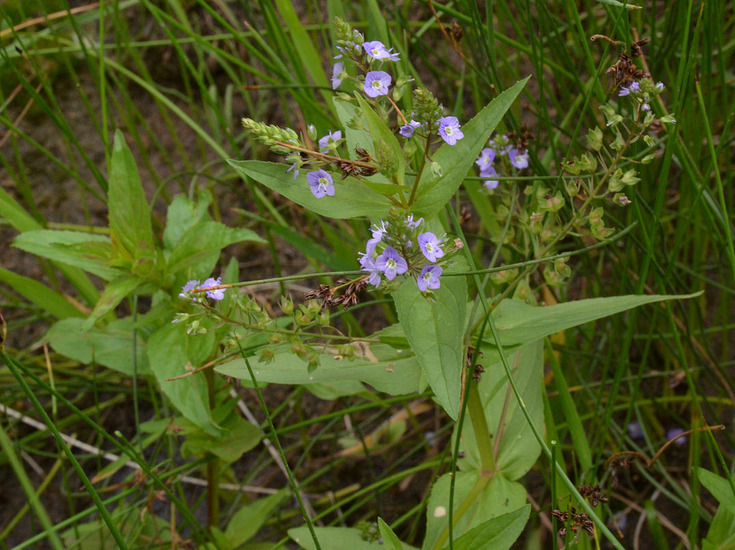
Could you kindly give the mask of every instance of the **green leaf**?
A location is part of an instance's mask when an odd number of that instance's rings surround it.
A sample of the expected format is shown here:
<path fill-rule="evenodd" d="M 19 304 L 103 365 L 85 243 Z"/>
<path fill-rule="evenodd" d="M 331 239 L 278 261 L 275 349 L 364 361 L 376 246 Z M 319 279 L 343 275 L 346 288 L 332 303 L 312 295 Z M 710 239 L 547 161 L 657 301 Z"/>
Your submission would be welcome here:
<path fill-rule="evenodd" d="M 711 524 L 706 537 L 702 542 L 702 550 L 730 550 L 735 548 L 735 507 L 730 505 L 721 504 Z"/>
<path fill-rule="evenodd" d="M 387 127 L 385 123 L 362 97 L 358 94 L 357 99 L 373 140 L 374 156 L 382 166 L 387 165 L 391 167 L 391 173 L 388 177 L 392 180 L 395 176 L 395 181 L 399 188 L 404 185 L 405 169 L 405 161 L 402 148 L 393 132 Z"/>
<path fill-rule="evenodd" d="M 373 191 L 358 180 L 350 176 L 341 181 L 338 176 L 334 176 L 335 196 L 318 199 L 312 193 L 303 170 L 295 180 L 290 173 L 286 173 L 287 167 L 281 164 L 258 161 L 244 161 L 228 160 L 229 164 L 240 174 L 251 178 L 311 211 L 317 214 L 337 219 L 345 219 L 358 217 L 379 218 L 385 216 L 392 204 L 387 198 Z"/>
<path fill-rule="evenodd" d="M 258 500 L 248 505 L 242 507 L 231 519 L 224 534 L 232 548 L 237 548 L 256 535 L 272 513 L 274 509 L 280 505 L 288 493 L 284 489 L 277 493 Z"/>
<path fill-rule="evenodd" d="M 206 381 L 204 375 L 200 373 L 175 380 L 166 380 L 184 374 L 204 364 L 216 348 L 217 342 L 214 332 L 193 336 L 186 334 L 186 326 L 179 324 L 168 324 L 155 331 L 148 339 L 148 355 L 150 366 L 163 392 L 177 409 L 189 420 L 206 432 L 217 437 L 225 435 L 224 430 L 213 421 L 211 413 Z"/>
<path fill-rule="evenodd" d="M 424 374 L 434 392 L 436 400 L 455 421 L 460 413 L 461 374 L 464 363 L 464 344 L 465 314 L 467 302 L 467 285 L 464 277 L 443 277 L 441 287 L 433 292 L 431 301 L 421 293 L 414 280 L 406 280 L 393 295 L 399 320 Z"/>
<path fill-rule="evenodd" d="M 149 207 L 132 153 L 126 144 L 121 130 L 116 130 L 110 165 L 108 198 L 109 220 L 112 242 L 118 241 L 133 259 L 152 256 L 154 247 Z"/>
<path fill-rule="evenodd" d="M 454 550 L 508 550 L 521 534 L 528 520 L 530 513 L 530 504 L 518 510 L 493 518 L 472 529 L 454 541 L 453 546 Z"/>
<path fill-rule="evenodd" d="M 378 525 L 381 536 L 383 540 L 383 544 L 387 550 L 403 550 L 403 545 L 400 540 L 387 523 L 380 517 L 378 519 Z"/>
<path fill-rule="evenodd" d="M 685 295 L 660 295 L 648 296 L 632 295 L 613 297 L 588 299 L 564 303 L 547 307 L 531 306 L 522 301 L 510 299 L 503 300 L 493 313 L 503 346 L 529 343 L 560 331 L 598 319 L 606 317 L 643 305 L 667 300 L 692 298 L 700 295 L 700 293 Z"/>
<path fill-rule="evenodd" d="M 42 225 L 23 209 L 18 202 L 7 193 L 4 189 L 0 187 L 0 217 L 8 222 L 16 229 L 20 232 L 24 232 L 43 229 Z M 61 265 L 55 264 L 69 281 L 81 294 L 88 303 L 95 303 L 98 297 L 97 290 L 85 274 L 78 268 L 62 264 Z"/>
<path fill-rule="evenodd" d="M 395 395 L 409 394 L 416 391 L 420 378 L 420 371 L 416 357 L 406 350 L 397 350 L 385 344 L 356 341 L 355 345 L 356 359 L 338 359 L 331 353 L 325 353 L 320 356 L 320 365 L 310 373 L 306 362 L 290 352 L 288 347 L 276 348 L 275 359 L 272 363 L 266 363 L 254 358 L 249 358 L 257 383 L 273 383 L 297 385 L 324 384 L 346 381 L 359 381 L 372 385 L 376 390 Z M 246 386 L 251 378 L 244 359 L 237 359 L 215 367 L 215 371 L 223 375 L 241 379 Z"/>
<path fill-rule="evenodd" d="M 85 321 L 83 325 L 85 330 L 91 328 L 97 320 L 116 308 L 121 301 L 144 284 L 144 281 L 138 277 L 132 276 L 122 276 L 108 283 L 89 317 Z"/>
<path fill-rule="evenodd" d="M 697 475 L 702 484 L 714 497 L 719 503 L 729 505 L 735 507 L 735 494 L 730 481 L 712 472 L 700 467 L 696 468 Z"/>
<path fill-rule="evenodd" d="M 100 256 L 100 245 L 109 250 L 108 260 L 112 253 L 110 239 L 105 236 L 73 231 L 47 230 L 26 231 L 16 237 L 13 242 L 14 246 L 35 255 L 83 269 L 106 280 L 111 280 L 120 276 L 122 271 L 108 266 Z"/>
<path fill-rule="evenodd" d="M 316 527 L 315 532 L 322 550 L 373 550 L 386 548 L 377 540 L 371 541 L 365 540 L 363 531 L 355 528 L 321 527 Z M 302 527 L 289 529 L 288 534 L 300 547 L 309 550 L 316 550 L 316 546 L 307 527 Z M 410 550 L 415 548 L 403 543 L 402 550 Z"/>
<path fill-rule="evenodd" d="M 49 288 L 43 284 L 33 279 L 20 275 L 8 270 L 0 268 L 0 282 L 4 283 L 28 300 L 58 319 L 63 319 L 69 317 L 82 317 L 83 313 L 75 307 L 61 294 Z"/>
<path fill-rule="evenodd" d="M 331 84 L 323 69 L 323 56 L 317 51 L 304 26 L 302 20 L 297 13 L 292 2 L 288 0 L 276 0 L 277 7 L 293 42 L 293 50 L 298 56 L 302 65 L 318 88 L 324 100 L 328 102 L 331 96 Z"/>
<path fill-rule="evenodd" d="M 501 362 L 485 359 L 492 357 L 483 346 L 482 362 L 485 370 L 478 385 L 479 392 L 492 445 L 497 447 L 495 474 L 500 474 L 512 481 L 524 476 L 535 463 L 540 453 L 541 449 L 511 389 Z M 537 341 L 522 347 L 512 354 L 506 350 L 516 384 L 529 414 L 537 426 L 543 426 L 543 340 Z M 470 416 L 463 428 L 461 448 L 465 455 L 460 461 L 461 467 L 464 471 L 481 470 L 480 457 Z"/>
<path fill-rule="evenodd" d="M 215 437 L 199 429 L 194 433 L 188 435 L 182 445 L 181 450 L 182 457 L 187 458 L 191 456 L 202 455 L 210 453 L 216 456 L 227 464 L 232 464 L 241 458 L 243 454 L 255 447 L 262 440 L 262 431 L 240 417 L 234 422 L 229 423 L 224 427 L 227 431 L 222 437 Z"/>
<path fill-rule="evenodd" d="M 462 127 L 464 137 L 453 146 L 443 144 L 431 158 L 441 166 L 442 176 L 435 175 L 432 170 L 425 170 L 420 181 L 412 211 L 418 216 L 430 218 L 444 207 L 457 190 L 482 149 L 487 146 L 488 141 L 503 116 L 518 96 L 530 77 L 527 77 L 503 92 L 479 112 L 475 117 Z"/>
<path fill-rule="evenodd" d="M 84 319 L 78 318 L 70 318 L 56 322 L 47 332 L 46 337 L 51 345 L 58 353 L 84 364 L 96 363 L 130 376 L 133 374 L 133 336 L 134 324 L 131 317 L 116 320 L 101 328 L 93 327 L 89 330 L 83 330 Z M 136 345 L 137 372 L 145 375 L 148 371 L 148 358 L 146 352 L 145 332 L 138 330 Z"/>
<path fill-rule="evenodd" d="M 205 190 L 199 190 L 199 202 L 193 201 L 183 195 L 176 196 L 168 207 L 166 227 L 163 234 L 163 240 L 165 248 L 169 250 L 173 250 L 187 231 L 200 222 L 211 221 L 211 217 L 209 216 L 208 209 L 212 201 L 211 193 Z"/>
<path fill-rule="evenodd" d="M 187 230 L 179 239 L 168 261 L 169 271 L 173 273 L 190 268 L 192 278 L 209 276 L 212 268 L 211 263 L 212 255 L 219 256 L 219 252 L 228 245 L 238 242 L 247 241 L 262 243 L 266 242 L 251 230 L 240 228 L 231 228 L 215 221 L 205 221 L 197 224 Z M 196 264 L 201 262 L 206 265 L 200 267 Z"/>
<path fill-rule="evenodd" d="M 526 490 L 520 483 L 507 480 L 503 475 L 488 476 L 476 471 L 466 472 L 458 471 L 456 475 L 453 510 L 455 523 L 453 533 L 455 540 L 491 519 L 524 509 L 526 505 Z M 434 484 L 427 506 L 427 534 L 421 550 L 439 550 L 448 544 L 448 517 L 451 474 L 445 474 Z"/>
<path fill-rule="evenodd" d="M 346 146 L 351 159 L 357 159 L 355 149 L 359 147 L 366 150 L 371 156 L 375 157 L 375 150 L 372 137 L 365 125 L 362 112 L 353 102 L 340 99 L 336 96 L 333 101 L 343 130 L 346 142 Z M 378 175 L 381 182 L 388 182 L 384 176 Z"/>

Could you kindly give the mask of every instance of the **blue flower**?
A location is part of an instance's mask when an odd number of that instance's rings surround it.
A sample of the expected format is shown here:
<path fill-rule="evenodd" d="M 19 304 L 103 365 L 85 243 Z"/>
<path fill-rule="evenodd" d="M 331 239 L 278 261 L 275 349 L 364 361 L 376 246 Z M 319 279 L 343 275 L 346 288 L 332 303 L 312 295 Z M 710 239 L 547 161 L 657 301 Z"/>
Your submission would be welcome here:
<path fill-rule="evenodd" d="M 434 233 L 430 232 L 426 232 L 418 235 L 418 243 L 421 250 L 426 259 L 431 262 L 436 262 L 437 258 L 443 257 L 444 253 L 440 246 L 440 242 Z"/>
<path fill-rule="evenodd" d="M 200 285 L 200 280 L 190 280 L 182 287 L 182 291 L 179 294 L 179 298 L 184 299 L 190 298 L 189 292 L 199 287 Z"/>
<path fill-rule="evenodd" d="M 416 281 L 421 292 L 425 292 L 429 289 L 438 289 L 441 285 L 439 278 L 444 270 L 440 266 L 432 265 L 425 265 Z"/>
<path fill-rule="evenodd" d="M 372 236 L 376 243 L 382 241 L 382 240 L 387 232 L 386 223 L 388 222 L 381 220 L 381 225 L 375 224 L 373 229 L 371 227 Z"/>
<path fill-rule="evenodd" d="M 385 45 L 379 41 L 364 42 L 362 46 L 366 53 L 375 60 L 386 59 L 393 61 L 399 61 L 399 53 L 393 53 L 387 49 Z"/>
<path fill-rule="evenodd" d="M 423 223 L 423 217 L 418 219 L 419 220 L 414 221 L 414 214 L 409 214 L 406 219 L 405 224 L 409 229 L 414 229 L 418 228 L 421 223 Z"/>
<path fill-rule="evenodd" d="M 330 148 L 334 148 L 335 144 L 338 140 L 342 138 L 342 134 L 340 130 L 336 130 L 333 134 L 330 129 L 329 133 L 321 138 L 318 143 L 320 148 L 320 152 L 324 153 L 329 152 Z"/>
<path fill-rule="evenodd" d="M 336 63 L 333 67 L 333 72 L 331 80 L 332 84 L 332 89 L 337 89 L 341 83 L 343 79 L 344 63 L 340 61 Z"/>
<path fill-rule="evenodd" d="M 367 73 L 365 78 L 364 91 L 370 97 L 377 97 L 383 95 L 387 95 L 389 91 L 388 88 L 392 82 L 392 78 L 388 73 L 381 71 L 372 71 Z"/>
<path fill-rule="evenodd" d="M 310 186 L 312 192 L 316 198 L 323 198 L 325 195 L 334 196 L 335 191 L 331 175 L 322 169 L 307 173 L 307 180 Z"/>
<path fill-rule="evenodd" d="M 508 151 L 508 156 L 510 161 L 512 165 L 518 169 L 523 169 L 529 167 L 528 157 L 528 153 L 529 152 L 525 151 L 521 154 L 518 149 L 512 146 Z"/>
<path fill-rule="evenodd" d="M 685 429 L 678 427 L 670 429 L 666 433 L 666 437 L 669 441 L 677 437 L 679 438 L 674 441 L 675 445 L 681 446 L 687 444 L 687 436 L 681 436 L 681 434 L 685 433 Z"/>
<path fill-rule="evenodd" d="M 401 126 L 399 133 L 402 136 L 406 138 L 411 138 L 414 134 L 417 129 L 423 126 L 423 124 L 416 121 L 412 119 L 408 124 Z"/>
<path fill-rule="evenodd" d="M 642 425 L 638 421 L 634 421 L 629 423 L 627 427 L 627 432 L 629 437 L 634 440 L 639 440 L 644 438 L 644 433 Z"/>
<path fill-rule="evenodd" d="M 396 250 L 391 247 L 387 247 L 379 257 L 375 260 L 375 265 L 378 270 L 383 272 L 388 280 L 393 280 L 397 274 L 402 274 L 406 272 L 408 268 L 406 260 L 402 258 Z"/>
<path fill-rule="evenodd" d="M 476 160 L 475 163 L 479 168 L 481 172 L 490 168 L 494 161 L 497 154 L 496 150 L 493 148 L 484 148 L 481 153 Z"/>
<path fill-rule="evenodd" d="M 210 298 L 214 300 L 222 300 L 224 297 L 224 293 L 226 289 L 215 289 L 213 290 L 207 290 L 206 295 Z M 207 278 L 201 286 L 205 288 L 218 286 L 222 284 L 221 278 Z"/>
<path fill-rule="evenodd" d="M 438 120 L 440 126 L 438 131 L 441 138 L 449 145 L 455 145 L 458 140 L 462 139 L 464 135 L 460 128 L 457 117 L 449 116 L 447 117 L 443 117 Z"/>
<path fill-rule="evenodd" d="M 633 81 L 628 87 L 622 86 L 619 91 L 618 95 L 622 97 L 623 96 L 627 96 L 631 94 L 638 94 L 641 90 L 640 85 L 637 81 Z"/>
<path fill-rule="evenodd" d="M 376 261 L 372 258 L 366 255 L 360 260 L 362 271 L 369 273 L 368 283 L 372 285 L 376 288 L 379 287 L 381 280 L 381 271 L 376 265 Z"/>
<path fill-rule="evenodd" d="M 497 170 L 491 166 L 486 169 L 480 172 L 480 177 L 487 178 L 491 178 L 484 181 L 483 183 L 485 187 L 489 190 L 493 190 L 497 188 L 499 184 L 499 180 L 495 178 L 497 178 Z"/>

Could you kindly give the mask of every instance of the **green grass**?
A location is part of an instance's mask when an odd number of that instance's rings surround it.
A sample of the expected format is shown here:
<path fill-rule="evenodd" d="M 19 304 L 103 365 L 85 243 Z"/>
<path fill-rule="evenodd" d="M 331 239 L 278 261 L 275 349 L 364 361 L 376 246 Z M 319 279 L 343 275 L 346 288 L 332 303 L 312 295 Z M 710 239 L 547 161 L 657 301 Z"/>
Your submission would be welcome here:
<path fill-rule="evenodd" d="M 504 120 L 505 132 L 529 128 L 532 173 L 538 180 L 516 184 L 522 201 L 524 185 L 560 186 L 560 164 L 582 149 L 586 131 L 605 122 L 598 108 L 614 93 L 606 71 L 621 50 L 597 34 L 625 44 L 648 37 L 641 63 L 667 89 L 652 106 L 657 114 L 675 113 L 677 124 L 654 135 L 660 149 L 653 163 L 639 166 L 641 181 L 630 194 L 631 206 L 605 209 L 605 222 L 619 231 L 631 228 L 618 242 L 571 257 L 571 282 L 554 291 L 556 301 L 628 294 L 679 294 L 704 291 L 697 299 L 650 306 L 569 331 L 547 342 L 546 440 L 555 439 L 554 460 L 577 485 L 600 485 L 610 500 L 598 510 L 605 522 L 616 512 L 627 514 L 626 545 L 639 538 L 662 548 L 700 545 L 712 521 L 714 504 L 693 473 L 700 466 L 730 478 L 735 442 L 729 423 L 735 404 L 733 317 L 735 279 L 733 154 L 735 19 L 729 2 L 655 2 L 634 10 L 598 1 L 366 2 L 347 7 L 341 2 L 239 2 L 109 0 L 67 16 L 65 2 L 5 2 L 0 9 L 0 122 L 2 126 L 0 215 L 2 246 L 20 232 L 70 223 L 92 232 L 106 226 L 107 168 L 114 131 L 121 128 L 136 156 L 159 235 L 166 207 L 176 194 L 212 193 L 214 219 L 254 229 L 269 241 L 254 258 L 239 258 L 243 280 L 355 268 L 354 252 L 363 248 L 368 222 L 326 222 L 249 181 L 242 181 L 226 163 L 227 158 L 273 160 L 265 147 L 246 138 L 239 121 L 242 116 L 304 132 L 314 123 L 320 136 L 338 127 L 331 101 L 332 15 L 341 15 L 373 40 L 382 40 L 402 52 L 397 71 L 432 89 L 451 113 L 466 121 L 500 92 L 531 73 L 533 78 Z M 50 427 L 43 433 L 7 416 L 0 427 L 0 468 L 15 480 L 13 506 L 0 523 L 0 548 L 34 547 L 41 539 L 56 549 L 89 535 L 89 548 L 102 548 L 97 536 L 123 547 L 170 547 L 172 533 L 204 548 L 257 493 L 214 488 L 222 484 L 276 488 L 287 487 L 286 472 L 261 443 L 232 466 L 195 451 L 182 457 L 182 439 L 169 431 L 145 432 L 139 425 L 176 414 L 148 377 L 131 378 L 97 365 L 80 365 L 38 345 L 45 327 L 68 312 L 67 294 L 84 312 L 93 308 L 103 287 L 79 269 L 13 252 L 0 277 L 0 309 L 7 323 L 6 353 L 15 359 L 0 370 L 0 402 Z M 374 394 L 319 401 L 303 388 L 265 388 L 268 415 L 315 524 L 343 526 L 384 518 L 406 542 L 420 546 L 424 528 L 424 501 L 435 477 L 452 469 L 448 419 L 438 411 L 414 415 L 414 396 L 395 398 Z M 497 206 L 470 183 L 454 205 L 473 209 L 472 230 L 465 230 L 474 262 L 483 267 L 533 260 L 533 252 L 520 246 L 497 255 L 492 239 Z M 534 529 L 549 548 L 552 508 L 564 508 L 566 491 L 548 460 L 540 459 L 526 485 L 537 509 L 517 547 L 531 548 Z M 343 448 L 339 439 L 363 440 L 399 410 L 406 412 L 406 425 L 390 443 L 353 456 L 328 459 Z M 622 485 L 613 488 L 609 460 L 621 451 L 635 450 L 650 459 L 662 448 L 668 428 L 692 429 L 687 446 L 669 446 L 649 469 L 639 461 L 618 474 Z M 138 463 L 142 476 L 123 466 L 102 482 L 89 481 L 109 463 L 94 454 L 71 450 L 62 433 Z M 300 512 L 286 504 L 264 521 L 258 540 L 286 543 L 286 528 L 302 525 Z M 359 308 L 341 318 L 347 334 L 371 333 L 376 316 L 391 319 L 394 313 L 380 300 L 372 315 Z M 591 241 L 574 235 L 562 241 L 562 252 L 586 248 Z M 443 38 L 455 22 L 463 30 L 458 52 Z M 247 401 L 264 433 L 270 429 L 256 399 Z M 626 428 L 633 420 L 642 424 L 645 438 L 631 441 Z M 259 295 L 276 304 L 283 282 Z M 545 301 L 543 278 L 537 277 L 532 290 Z M 148 305 L 131 301 L 123 306 L 145 314 Z M 477 279 L 491 301 L 500 291 Z M 184 482 L 182 475 L 205 480 L 204 488 Z M 597 547 L 585 534 L 576 543 L 581 548 Z M 639 536 L 632 528 L 642 513 L 646 519 Z M 41 301 L 33 278 L 48 286 Z M 721 424 L 728 428 L 709 434 L 701 428 Z M 212 390 L 226 396 L 227 388 L 220 379 Z"/>

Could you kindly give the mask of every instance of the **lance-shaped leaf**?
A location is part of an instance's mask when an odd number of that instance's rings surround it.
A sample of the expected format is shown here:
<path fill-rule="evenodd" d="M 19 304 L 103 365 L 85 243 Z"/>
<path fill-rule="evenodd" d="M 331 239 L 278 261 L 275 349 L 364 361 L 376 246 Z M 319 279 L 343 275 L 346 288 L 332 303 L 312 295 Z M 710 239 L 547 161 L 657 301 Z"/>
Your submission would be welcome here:
<path fill-rule="evenodd" d="M 217 257 L 221 249 L 236 242 L 249 241 L 262 243 L 266 242 L 251 230 L 240 228 L 231 228 L 214 221 L 203 221 L 193 226 L 181 235 L 173 250 L 168 262 L 169 272 L 174 272 L 194 266 L 200 261 L 210 258 L 213 253 Z M 207 266 L 204 275 L 210 270 L 212 266 Z M 194 276 L 201 276 L 203 273 L 197 272 Z"/>
<path fill-rule="evenodd" d="M 482 349 L 482 363 L 485 370 L 478 385 L 478 389 L 488 431 L 484 436 L 490 438 L 493 450 L 497 449 L 494 474 L 502 475 L 510 480 L 517 480 L 528 472 L 539 456 L 541 449 L 511 389 L 503 366 L 497 359 L 497 355 L 483 345 Z M 519 348 L 515 353 L 505 350 L 513 376 L 527 411 L 537 426 L 542 426 L 544 418 L 543 403 L 543 339 Z M 465 471 L 482 470 L 475 430 L 470 416 L 464 423 L 461 445 L 463 456 L 460 462 L 460 468 Z"/>
<path fill-rule="evenodd" d="M 532 306 L 518 300 L 503 300 L 493 312 L 502 345 L 509 346 L 529 343 L 560 331 L 595 320 L 610 316 L 643 305 L 667 300 L 692 298 L 700 295 L 700 293 L 685 295 L 630 295 L 614 297 L 596 298 L 568 302 L 546 307 Z M 485 339 L 487 343 L 494 344 L 492 337 L 486 335 Z"/>
<path fill-rule="evenodd" d="M 469 472 L 457 471 L 454 492 L 453 517 L 454 521 L 453 532 L 455 540 L 491 519 L 515 512 L 526 505 L 526 490 L 519 482 L 510 481 L 501 475 L 490 476 L 474 470 Z M 434 484 L 427 506 L 427 531 L 422 550 L 439 550 L 448 546 L 448 517 L 451 474 L 445 474 Z M 497 548 L 494 546 L 485 546 L 481 548 Z"/>
<path fill-rule="evenodd" d="M 121 131 L 117 129 L 110 163 L 108 203 L 110 231 L 113 243 L 119 243 L 133 259 L 152 256 L 154 246 L 149 208 L 135 162 L 133 155 L 127 146 Z"/>
<path fill-rule="evenodd" d="M 356 355 L 354 359 L 342 359 L 335 357 L 336 350 L 321 355 L 319 367 L 309 372 L 308 363 L 290 352 L 288 347 L 278 348 L 275 353 L 275 360 L 270 364 L 255 358 L 249 359 L 254 374 L 258 383 L 274 383 L 307 385 L 357 380 L 369 384 L 379 391 L 397 395 L 412 393 L 419 387 L 420 371 L 416 358 L 407 350 L 397 350 L 385 344 L 356 341 L 353 345 Z M 250 381 L 250 374 L 243 359 L 237 359 L 214 368 L 218 373 L 240 379 L 247 385 Z"/>
<path fill-rule="evenodd" d="M 148 339 L 148 351 L 149 365 L 157 380 L 161 389 L 175 407 L 189 420 L 206 432 L 215 436 L 222 436 L 226 432 L 212 419 L 206 381 L 202 373 L 175 380 L 166 380 L 186 373 L 204 363 L 217 346 L 215 332 L 192 336 L 186 334 L 186 326 L 179 324 L 170 324 L 162 327 L 153 333 Z"/>
<path fill-rule="evenodd" d="M 386 197 L 373 191 L 357 179 L 350 176 L 341 181 L 339 176 L 334 176 L 335 197 L 328 196 L 318 199 L 314 196 L 306 179 L 306 174 L 304 170 L 294 179 L 291 173 L 286 173 L 287 166 L 281 164 L 258 161 L 243 161 L 229 160 L 228 163 L 241 175 L 249 177 L 315 213 L 337 219 L 346 219 L 358 217 L 379 218 L 386 215 L 392 204 Z"/>
<path fill-rule="evenodd" d="M 394 133 L 387 127 L 385 123 L 362 97 L 358 94 L 357 98 L 364 118 L 368 126 L 369 131 L 373 138 L 374 154 L 377 164 L 383 168 L 382 172 L 390 179 L 395 178 L 395 181 L 399 186 L 403 185 L 405 173 L 405 161 L 402 149 Z"/>
<path fill-rule="evenodd" d="M 441 168 L 441 176 L 434 174 L 432 170 L 424 170 L 416 195 L 416 200 L 411 210 L 419 216 L 430 218 L 445 206 L 463 181 L 483 147 L 487 146 L 488 141 L 503 116 L 518 96 L 530 77 L 527 77 L 503 92 L 479 112 L 475 117 L 461 128 L 465 137 L 452 146 L 445 144 L 431 157 Z"/>
<path fill-rule="evenodd" d="M 73 231 L 51 230 L 35 230 L 22 233 L 15 238 L 13 242 L 14 246 L 35 255 L 82 269 L 107 280 L 111 280 L 120 276 L 122 272 L 107 265 L 113 252 L 109 237 L 102 235 Z"/>
<path fill-rule="evenodd" d="M 463 343 L 467 297 L 467 285 L 464 277 L 442 277 L 441 287 L 433 292 L 433 299 L 429 300 L 421 293 L 414 280 L 406 280 L 393 295 L 400 323 L 417 358 L 424 374 L 435 395 L 436 399 L 451 417 L 456 420 L 460 410 L 461 373 L 464 363 L 464 347 Z"/>

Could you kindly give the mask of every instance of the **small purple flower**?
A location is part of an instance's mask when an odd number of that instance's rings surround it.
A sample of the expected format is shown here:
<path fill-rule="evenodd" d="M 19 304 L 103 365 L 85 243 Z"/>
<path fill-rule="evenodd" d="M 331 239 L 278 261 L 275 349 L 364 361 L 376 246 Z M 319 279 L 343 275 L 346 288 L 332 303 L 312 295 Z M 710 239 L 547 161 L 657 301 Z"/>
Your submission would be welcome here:
<path fill-rule="evenodd" d="M 520 153 L 517 148 L 511 147 L 508 151 L 508 156 L 510 161 L 513 166 L 520 170 L 529 167 L 528 157 L 528 153 L 527 151 Z"/>
<path fill-rule="evenodd" d="M 201 282 L 198 280 L 189 280 L 182 288 L 182 290 L 178 298 L 185 299 L 189 298 L 189 292 L 199 287 Z"/>
<path fill-rule="evenodd" d="M 437 258 L 443 257 L 444 253 L 440 246 L 440 242 L 434 233 L 430 232 L 426 232 L 418 235 L 418 243 L 421 250 L 426 259 L 431 262 L 436 262 Z"/>
<path fill-rule="evenodd" d="M 332 90 L 337 89 L 340 85 L 343 79 L 344 63 L 340 61 L 336 63 L 333 67 L 333 72 L 331 80 L 332 84 Z"/>
<path fill-rule="evenodd" d="M 432 265 L 425 265 L 416 281 L 421 292 L 425 292 L 429 289 L 438 289 L 441 285 L 439 278 L 444 270 L 440 266 Z"/>
<path fill-rule="evenodd" d="M 392 82 L 392 78 L 388 73 L 381 71 L 372 71 L 367 73 L 365 79 L 364 90 L 367 95 L 374 98 L 380 96 L 388 94 L 389 90 L 388 88 Z"/>
<path fill-rule="evenodd" d="M 481 152 L 480 156 L 476 159 L 475 163 L 479 168 L 481 172 L 486 170 L 491 167 L 497 154 L 496 150 L 493 148 L 484 148 Z"/>
<path fill-rule="evenodd" d="M 375 60 L 386 59 L 393 61 L 399 61 L 399 53 L 392 53 L 384 44 L 379 41 L 364 42 L 362 46 L 366 53 Z"/>
<path fill-rule="evenodd" d="M 325 195 L 334 196 L 335 191 L 331 175 L 322 169 L 307 173 L 307 180 L 310 186 L 312 192 L 316 198 L 323 198 Z"/>
<path fill-rule="evenodd" d="M 360 261 L 362 269 L 361 270 L 366 272 L 369 274 L 368 283 L 372 285 L 376 288 L 378 288 L 380 284 L 381 280 L 381 271 L 376 265 L 376 261 L 372 258 L 365 255 Z"/>
<path fill-rule="evenodd" d="M 634 422 L 629 423 L 627 427 L 627 432 L 629 437 L 634 440 L 639 440 L 644 438 L 644 432 L 641 424 L 636 421 L 632 421 Z"/>
<path fill-rule="evenodd" d="M 320 152 L 325 153 L 329 151 L 331 145 L 332 145 L 337 141 L 342 138 L 342 134 L 340 130 L 336 130 L 333 134 L 330 129 L 329 133 L 321 138 L 318 143 L 320 148 Z"/>
<path fill-rule="evenodd" d="M 376 268 L 384 273 L 387 279 L 392 281 L 398 274 L 402 274 L 406 272 L 408 268 L 406 260 L 402 258 L 396 250 L 391 247 L 387 247 L 380 256 L 376 259 L 375 264 Z"/>
<path fill-rule="evenodd" d="M 650 106 L 648 103 L 644 102 L 641 107 L 642 110 L 644 111 L 648 111 L 650 110 Z"/>
<path fill-rule="evenodd" d="M 641 90 L 640 85 L 637 81 L 633 81 L 628 87 L 622 86 L 619 91 L 618 96 L 622 97 L 623 96 L 627 96 L 631 94 L 638 94 Z"/>
<path fill-rule="evenodd" d="M 447 117 L 443 117 L 438 120 L 440 126 L 438 131 L 441 138 L 449 145 L 455 145 L 458 140 L 462 139 L 464 135 L 460 128 L 457 117 L 449 116 Z"/>
<path fill-rule="evenodd" d="M 495 178 L 497 178 L 497 170 L 491 166 L 486 169 L 480 172 L 480 177 L 489 178 L 483 182 L 484 186 L 489 190 L 493 190 L 497 188 L 499 184 L 499 180 Z"/>
<path fill-rule="evenodd" d="M 216 289 L 214 290 L 207 290 L 206 295 L 210 298 L 214 300 L 222 300 L 224 297 L 224 293 L 226 289 Z M 209 278 L 200 285 L 204 288 L 217 286 L 222 284 L 221 278 Z"/>
<path fill-rule="evenodd" d="M 401 126 L 399 133 L 402 136 L 406 138 L 411 138 L 414 134 L 417 129 L 422 127 L 424 125 L 412 119 L 408 124 Z"/>
<path fill-rule="evenodd" d="M 366 251 L 363 253 L 359 253 L 359 262 L 361 267 L 365 267 L 368 261 L 372 261 L 373 257 L 377 244 L 379 241 L 375 239 L 369 239 L 366 244 Z"/>
<path fill-rule="evenodd" d="M 382 241 L 382 240 L 387 232 L 386 224 L 388 223 L 382 220 L 381 221 L 380 225 L 376 224 L 375 223 L 374 228 L 371 228 L 372 236 L 376 243 Z"/>
<path fill-rule="evenodd" d="M 664 89 L 664 85 L 663 82 L 658 82 L 654 87 L 654 91 L 657 93 L 661 93 Z"/>
<path fill-rule="evenodd" d="M 670 429 L 666 433 L 666 437 L 668 441 L 684 433 L 686 431 L 682 428 L 679 427 Z M 688 439 L 687 436 L 683 436 L 675 440 L 674 443 L 676 445 L 682 446 L 686 444 Z"/>
<path fill-rule="evenodd" d="M 405 223 L 406 227 L 410 229 L 414 229 L 418 228 L 421 223 L 423 223 L 423 217 L 418 219 L 419 220 L 414 221 L 414 214 L 411 214 L 407 216 Z"/>
<path fill-rule="evenodd" d="M 299 171 L 298 162 L 294 162 L 291 166 L 287 171 L 287 173 L 293 171 L 295 180 L 299 173 Z"/>

